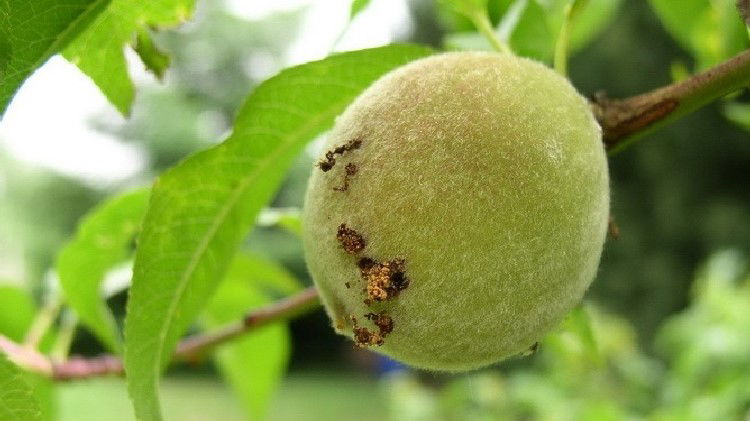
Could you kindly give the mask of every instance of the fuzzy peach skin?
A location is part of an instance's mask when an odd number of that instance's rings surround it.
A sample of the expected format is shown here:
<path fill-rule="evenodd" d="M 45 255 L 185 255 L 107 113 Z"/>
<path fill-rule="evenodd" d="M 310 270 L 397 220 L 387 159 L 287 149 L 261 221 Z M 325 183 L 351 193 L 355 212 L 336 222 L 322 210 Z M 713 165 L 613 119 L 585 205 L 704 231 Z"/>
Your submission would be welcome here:
<path fill-rule="evenodd" d="M 444 53 L 412 62 L 385 75 L 365 91 L 337 119 L 310 180 L 303 214 L 303 238 L 307 264 L 334 326 L 339 333 L 353 337 L 355 342 L 415 367 L 441 371 L 470 370 L 494 363 L 526 350 L 557 325 L 580 300 L 596 273 L 604 242 L 609 212 L 608 168 L 599 127 L 585 99 L 564 78 L 538 62 L 509 55 L 478 52 Z"/>

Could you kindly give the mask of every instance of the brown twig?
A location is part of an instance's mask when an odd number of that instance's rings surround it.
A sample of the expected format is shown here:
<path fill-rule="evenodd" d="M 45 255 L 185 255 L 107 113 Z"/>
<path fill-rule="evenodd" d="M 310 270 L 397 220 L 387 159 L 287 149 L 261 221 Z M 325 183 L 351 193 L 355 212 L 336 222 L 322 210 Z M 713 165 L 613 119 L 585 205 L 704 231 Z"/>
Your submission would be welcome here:
<path fill-rule="evenodd" d="M 174 360 L 193 361 L 208 351 L 221 344 L 252 331 L 260 327 L 280 320 L 292 318 L 315 308 L 319 305 L 317 290 L 312 287 L 291 296 L 249 313 L 241 320 L 214 331 L 185 338 L 178 346 L 174 354 Z M 90 358 L 74 357 L 63 362 L 54 362 L 44 355 L 32 349 L 19 345 L 0 334 L 0 350 L 18 365 L 29 371 L 38 373 L 59 381 L 89 378 L 110 375 L 122 375 L 124 370 L 121 358 L 111 355 L 104 355 Z"/>
<path fill-rule="evenodd" d="M 610 153 L 617 152 L 631 142 L 635 137 L 683 116 L 721 97 L 741 89 L 750 85 L 750 50 L 746 50 L 732 58 L 710 69 L 679 82 L 643 94 L 620 100 L 607 98 L 605 94 L 598 94 L 591 105 L 603 131 L 604 142 Z"/>

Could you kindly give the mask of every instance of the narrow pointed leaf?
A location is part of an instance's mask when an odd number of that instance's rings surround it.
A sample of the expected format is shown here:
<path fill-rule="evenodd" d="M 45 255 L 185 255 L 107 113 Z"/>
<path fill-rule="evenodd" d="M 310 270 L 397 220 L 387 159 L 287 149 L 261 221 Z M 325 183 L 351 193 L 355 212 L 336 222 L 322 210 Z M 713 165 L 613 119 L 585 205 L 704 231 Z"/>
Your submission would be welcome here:
<path fill-rule="evenodd" d="M 250 419 L 264 419 L 271 399 L 279 385 L 288 363 L 290 343 L 289 331 L 286 323 L 277 323 L 262 328 L 219 348 L 214 357 L 223 376 L 231 386 L 248 413 Z M 268 279 L 267 268 L 274 267 L 273 263 L 260 258 L 240 255 L 235 260 L 222 284 L 204 313 L 203 324 L 208 328 L 216 327 L 238 320 L 249 310 L 265 305 L 271 301 L 267 295 L 262 292 Z"/>
<path fill-rule="evenodd" d="M 222 144 L 193 156 L 161 176 L 154 185 L 151 201 L 139 240 L 126 322 L 126 340 L 125 363 L 129 389 L 138 417 L 143 421 L 161 420 L 158 393 L 159 378 L 179 338 L 206 304 L 223 276 L 239 245 L 284 178 L 284 174 L 307 141 L 332 125 L 334 119 L 362 90 L 387 71 L 430 53 L 429 49 L 416 46 L 389 46 L 340 54 L 322 60 L 287 69 L 257 87 L 240 110 L 231 136 Z"/>
<path fill-rule="evenodd" d="M 68 304 L 74 309 L 83 323 L 105 344 L 112 350 L 120 350 L 120 340 L 115 321 L 105 302 L 102 292 L 102 283 L 107 272 L 116 265 L 126 260 L 131 253 L 133 239 L 143 219 L 148 202 L 149 190 L 141 189 L 112 198 L 97 207 L 81 222 L 74 239 L 63 248 L 57 260 L 57 270 L 61 285 Z"/>

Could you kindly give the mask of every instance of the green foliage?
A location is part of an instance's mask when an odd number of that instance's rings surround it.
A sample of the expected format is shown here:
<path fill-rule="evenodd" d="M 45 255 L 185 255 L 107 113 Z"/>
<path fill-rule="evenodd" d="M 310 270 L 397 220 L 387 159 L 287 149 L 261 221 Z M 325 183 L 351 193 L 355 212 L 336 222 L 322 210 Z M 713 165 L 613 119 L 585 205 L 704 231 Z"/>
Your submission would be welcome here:
<path fill-rule="evenodd" d="M 285 171 L 307 141 L 332 124 L 333 120 L 354 97 L 383 73 L 416 58 L 431 54 L 428 48 L 414 46 L 390 46 L 335 55 L 323 60 L 287 69 L 260 85 L 247 100 L 237 117 L 232 135 L 221 145 L 195 155 L 162 175 L 154 185 L 151 201 L 139 240 L 126 322 L 126 341 L 125 364 L 131 394 L 138 416 L 144 420 L 161 419 L 158 397 L 159 377 L 181 335 L 208 300 L 218 284 L 242 239 L 249 230 L 262 207 L 270 200 L 283 178 Z"/>
<path fill-rule="evenodd" d="M 298 237 L 301 235 L 302 229 L 300 214 L 300 210 L 297 208 L 287 208 L 283 209 L 275 208 L 271 208 L 263 211 L 258 218 L 258 226 L 278 226 L 293 234 Z"/>
<path fill-rule="evenodd" d="M 570 51 L 576 51 L 583 47 L 602 31 L 614 16 L 622 0 L 591 0 L 585 1 L 555 0 L 516 0 L 504 11 L 496 29 L 498 36 L 509 43 L 514 52 L 520 55 L 537 59 L 549 63 L 553 57 L 555 46 L 565 20 L 565 9 L 568 4 L 575 4 L 575 10 L 572 19 L 569 38 Z M 448 35 L 445 40 L 445 48 L 461 50 L 490 50 L 490 43 L 476 32 L 459 31 Z"/>
<path fill-rule="evenodd" d="M 371 0 L 352 0 L 352 2 L 350 8 L 350 15 L 349 13 L 350 20 L 354 18 L 370 4 Z"/>
<path fill-rule="evenodd" d="M 75 64 L 92 79 L 113 105 L 123 114 L 129 114 L 134 95 L 134 87 L 128 74 L 123 48 L 140 32 L 145 31 L 150 27 L 162 28 L 184 22 L 191 15 L 195 0 L 112 0 L 105 10 L 99 14 L 89 27 L 64 49 L 64 55 L 68 60 Z M 141 41 L 141 52 L 146 58 L 146 64 L 152 69 L 159 69 L 161 65 L 154 54 L 154 49 L 145 50 Z"/>
<path fill-rule="evenodd" d="M 702 70 L 740 52 L 748 46 L 748 33 L 744 22 L 736 8 L 735 1 L 729 0 L 685 0 L 681 1 L 665 0 L 650 0 L 650 4 L 669 33 L 688 51 L 695 57 L 697 70 Z"/>
<path fill-rule="evenodd" d="M 0 352 L 0 419 L 4 420 L 23 421 L 34 421 L 43 419 L 39 403 L 36 398 L 32 389 L 25 378 L 23 373 Z"/>
<path fill-rule="evenodd" d="M 165 73 L 170 64 L 170 58 L 167 54 L 163 52 L 157 47 L 149 30 L 140 27 L 137 31 L 136 40 L 133 46 L 135 51 L 141 59 L 145 66 L 159 79 L 163 79 Z"/>
<path fill-rule="evenodd" d="M 57 270 L 63 292 L 69 305 L 75 310 L 83 323 L 95 333 L 98 338 L 112 350 L 120 350 L 119 334 L 114 318 L 108 309 L 102 293 L 102 283 L 108 271 L 131 255 L 134 236 L 139 228 L 148 204 L 149 190 L 141 189 L 117 196 L 104 202 L 93 209 L 79 225 L 75 238 L 64 247 L 57 259 Z"/>
<path fill-rule="evenodd" d="M 264 419 L 272 396 L 278 387 L 285 371 L 290 352 L 290 340 L 287 324 L 277 323 L 261 329 L 222 347 L 215 353 L 215 358 L 223 375 L 235 391 L 249 415 L 249 419 Z M 297 282 L 281 268 L 270 262 L 255 256 L 240 254 L 235 259 L 224 280 L 206 309 L 203 319 L 208 328 L 220 326 L 240 319 L 247 311 L 264 305 L 272 301 L 273 295 L 264 293 L 265 287 L 288 289 L 290 280 Z"/>
<path fill-rule="evenodd" d="M 0 309 L 5 310 L 0 312 L 0 333 L 17 342 L 21 342 L 36 313 L 36 307 L 32 298 L 26 290 L 19 287 L 8 285 L 0 285 Z"/>
<path fill-rule="evenodd" d="M 28 76 L 48 59 L 62 49 L 91 23 L 94 18 L 109 4 L 110 0 L 1 0 L 0 5 L 0 116 L 4 112 L 13 95 Z"/>

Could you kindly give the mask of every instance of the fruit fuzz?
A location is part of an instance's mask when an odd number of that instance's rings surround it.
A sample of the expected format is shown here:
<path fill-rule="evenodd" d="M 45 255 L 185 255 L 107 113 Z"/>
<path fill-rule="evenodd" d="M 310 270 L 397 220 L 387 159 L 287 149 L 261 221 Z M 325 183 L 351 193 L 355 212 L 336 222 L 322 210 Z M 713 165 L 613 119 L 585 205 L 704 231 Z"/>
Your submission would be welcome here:
<path fill-rule="evenodd" d="M 580 300 L 596 273 L 605 236 L 609 212 L 608 170 L 600 129 L 585 100 L 563 77 L 535 61 L 508 55 L 475 52 L 444 53 L 410 63 L 383 76 L 355 100 L 337 120 L 326 141 L 325 152 L 313 170 L 306 197 L 303 240 L 308 267 L 337 332 L 352 337 L 357 345 L 367 347 L 410 365 L 431 370 L 454 371 L 478 368 L 527 350 L 555 327 Z"/>

